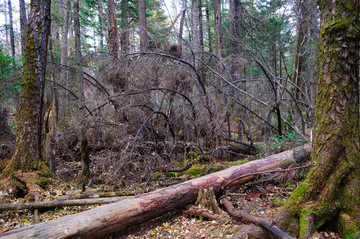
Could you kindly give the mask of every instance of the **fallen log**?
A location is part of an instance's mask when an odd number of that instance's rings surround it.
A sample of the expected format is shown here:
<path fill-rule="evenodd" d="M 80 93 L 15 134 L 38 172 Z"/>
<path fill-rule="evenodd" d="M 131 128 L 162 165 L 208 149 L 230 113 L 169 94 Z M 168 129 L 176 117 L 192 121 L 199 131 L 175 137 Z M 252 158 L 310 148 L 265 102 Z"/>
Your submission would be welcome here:
<path fill-rule="evenodd" d="M 286 166 L 302 159 L 297 159 L 296 154 L 291 150 L 237 166 L 202 177 L 187 181 L 183 183 L 144 194 L 135 196 L 118 202 L 106 205 L 87 211 L 67 216 L 54 220 L 7 232 L 0 234 L 0 238 L 71 238 L 75 237 L 84 238 L 97 238 L 126 228 L 160 216 L 168 212 L 181 209 L 190 204 L 192 204 L 196 201 L 199 189 L 213 187 L 214 193 L 218 196 L 220 195 L 222 186 L 235 178 L 245 174 L 263 171 Z M 310 152 L 311 145 L 309 144 L 295 148 L 296 151 L 305 151 Z"/>
<path fill-rule="evenodd" d="M 125 199 L 129 197 L 111 197 L 109 198 L 95 198 L 87 199 L 65 200 L 49 201 L 41 202 L 37 201 L 37 202 L 22 203 L 6 204 L 0 204 L 0 211 L 11 210 L 33 209 L 48 208 L 60 207 L 69 206 L 81 206 L 86 205 L 103 204 L 107 204 L 117 202 Z"/>
<path fill-rule="evenodd" d="M 244 221 L 246 221 L 252 223 L 265 229 L 274 234 L 277 238 L 284 239 L 294 239 L 296 238 L 292 237 L 275 226 L 271 223 L 261 218 L 252 215 L 247 213 L 244 211 L 240 211 L 235 209 L 230 201 L 226 198 L 221 198 L 221 202 L 224 206 L 230 215 L 231 215 Z"/>

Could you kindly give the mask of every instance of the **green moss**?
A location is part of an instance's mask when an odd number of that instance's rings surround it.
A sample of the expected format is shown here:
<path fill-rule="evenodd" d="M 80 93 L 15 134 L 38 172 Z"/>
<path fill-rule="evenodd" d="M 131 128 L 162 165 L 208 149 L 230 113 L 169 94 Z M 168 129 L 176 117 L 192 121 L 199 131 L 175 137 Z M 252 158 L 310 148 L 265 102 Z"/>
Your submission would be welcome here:
<path fill-rule="evenodd" d="M 157 180 L 161 177 L 161 173 L 157 173 L 152 176 L 152 180 Z"/>
<path fill-rule="evenodd" d="M 198 177 L 202 171 L 203 167 L 204 166 L 193 166 L 187 170 L 186 173 L 187 174 L 194 177 Z"/>
<path fill-rule="evenodd" d="M 99 194 L 99 196 L 100 198 L 105 197 L 111 197 L 111 193 L 107 192 L 103 192 L 105 193 Z"/>
<path fill-rule="evenodd" d="M 286 201 L 281 198 L 277 198 L 273 200 L 273 205 L 276 207 L 281 207 L 285 205 L 286 203 Z"/>
<path fill-rule="evenodd" d="M 194 177 L 199 177 L 204 167 L 207 167 L 203 165 L 193 165 L 192 167 L 187 170 L 183 172 L 169 172 L 167 173 L 167 177 L 179 177 L 184 175 L 188 175 Z M 208 173 L 213 173 L 221 170 L 224 168 L 221 166 L 217 166 L 211 168 Z"/>
<path fill-rule="evenodd" d="M 308 184 L 305 182 L 302 183 L 298 185 L 298 186 L 293 192 L 291 196 L 287 202 L 285 206 L 285 208 L 295 215 L 300 215 L 301 210 L 301 206 L 300 206 L 303 200 L 304 194 L 305 196 L 308 191 Z"/>
<path fill-rule="evenodd" d="M 54 184 L 52 180 L 48 178 L 44 177 L 39 177 L 39 178 L 36 183 L 38 185 L 45 190 L 48 186 Z"/>
<path fill-rule="evenodd" d="M 227 161 L 226 166 L 235 166 L 247 163 L 249 161 L 247 160 L 237 160 L 239 161 L 228 162 Z"/>

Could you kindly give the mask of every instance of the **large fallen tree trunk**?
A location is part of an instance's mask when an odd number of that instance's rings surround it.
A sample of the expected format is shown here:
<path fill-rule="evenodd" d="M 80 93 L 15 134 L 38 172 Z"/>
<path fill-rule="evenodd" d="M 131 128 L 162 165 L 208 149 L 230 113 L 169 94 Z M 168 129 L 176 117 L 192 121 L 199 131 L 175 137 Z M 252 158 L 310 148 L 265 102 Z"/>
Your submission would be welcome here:
<path fill-rule="evenodd" d="M 96 198 L 86 199 L 64 200 L 51 201 L 41 202 L 34 202 L 24 203 L 4 204 L 0 204 L 0 211 L 11 210 L 32 209 L 49 208 L 69 206 L 81 206 L 86 205 L 103 204 L 107 204 L 117 202 L 125 199 L 129 197 L 111 197 L 109 198 Z"/>
<path fill-rule="evenodd" d="M 213 187 L 215 194 L 220 195 L 222 186 L 233 179 L 245 174 L 264 171 L 272 169 L 286 166 L 297 161 L 302 161 L 304 158 L 309 156 L 311 146 L 308 144 L 294 149 L 296 153 L 292 150 L 284 152 L 234 167 L 176 185 L 133 197 L 111 204 L 106 205 L 84 212 L 67 216 L 54 220 L 12 231 L 0 234 L 0 237 L 15 238 L 68 238 L 72 237 L 91 238 L 95 238 L 109 234 L 160 216 L 168 212 L 180 209 L 196 201 L 199 189 Z"/>

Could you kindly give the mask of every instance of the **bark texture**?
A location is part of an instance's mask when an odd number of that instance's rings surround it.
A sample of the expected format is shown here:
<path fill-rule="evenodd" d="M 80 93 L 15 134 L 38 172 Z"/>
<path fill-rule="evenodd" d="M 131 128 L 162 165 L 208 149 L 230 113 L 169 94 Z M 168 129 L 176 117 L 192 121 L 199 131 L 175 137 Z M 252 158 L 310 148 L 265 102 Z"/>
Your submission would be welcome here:
<path fill-rule="evenodd" d="M 25 0 L 19 0 L 20 12 L 20 22 L 21 40 L 21 44 L 22 54 L 25 55 L 26 42 L 27 28 L 27 18 L 26 13 Z"/>
<path fill-rule="evenodd" d="M 214 11 L 215 23 L 215 54 L 219 57 L 221 58 L 222 40 L 222 28 L 221 9 L 221 0 L 213 0 Z"/>
<path fill-rule="evenodd" d="M 117 26 L 117 21 L 116 17 L 115 4 L 114 0 L 109 0 L 108 3 L 108 44 L 109 52 L 113 54 L 116 57 L 120 56 L 119 55 L 119 42 Z"/>
<path fill-rule="evenodd" d="M 192 39 L 191 43 L 193 50 L 195 53 L 199 51 L 199 0 L 192 0 L 192 10 L 191 29 L 191 33 Z M 196 62 L 194 62 L 195 68 L 196 66 Z"/>
<path fill-rule="evenodd" d="M 315 123 L 312 156 L 315 165 L 310 171 L 304 183 L 300 184 L 293 193 L 283 211 L 284 221 L 282 225 L 288 228 L 298 225 L 300 229 L 293 231 L 301 237 L 309 237 L 317 229 L 331 220 L 335 221 L 343 238 L 360 238 L 360 188 L 359 115 L 359 68 L 358 64 L 359 52 L 359 0 L 341 1 L 320 0 L 319 2 L 321 13 L 321 23 L 319 47 L 318 75 L 315 110 Z M 289 219 L 294 219 L 291 224 Z"/>
<path fill-rule="evenodd" d="M 59 0 L 60 14 L 65 17 L 64 18 L 61 29 L 61 64 L 63 65 L 67 65 L 68 43 L 69 22 L 69 18 L 71 5 L 69 0 L 66 0 L 65 5 L 64 4 L 63 0 Z M 66 94 L 64 89 L 60 87 L 59 113 L 59 126 L 60 131 L 63 131 L 65 127 L 65 102 Z M 62 67 L 60 69 L 60 84 L 64 86 L 68 85 L 67 84 L 67 75 L 66 71 L 67 70 Z"/>
<path fill-rule="evenodd" d="M 140 52 L 147 52 L 148 50 L 148 42 L 147 29 L 146 10 L 146 1 L 144 0 L 139 0 L 138 2 L 139 14 L 140 40 Z"/>
<path fill-rule="evenodd" d="M 178 40 L 178 44 L 181 48 L 182 44 L 182 40 L 183 30 L 185 19 L 186 8 L 187 2 L 186 0 L 182 0 L 182 5 L 180 21 L 179 28 Z"/>
<path fill-rule="evenodd" d="M 129 13 L 128 1 L 126 0 L 121 0 L 121 40 L 120 38 L 121 44 L 121 50 L 123 54 L 128 54 L 130 49 L 130 37 L 129 20 L 128 11 Z"/>
<path fill-rule="evenodd" d="M 50 0 L 32 0 L 29 21 L 29 29 L 27 37 L 27 41 L 22 81 L 21 98 L 20 108 L 18 114 L 18 119 L 16 135 L 16 140 L 14 154 L 10 163 L 8 166 L 8 170 L 16 171 L 20 169 L 24 172 L 34 171 L 47 168 L 42 156 L 41 136 L 42 126 L 43 95 L 45 82 L 46 62 L 48 38 L 50 30 Z"/>
<path fill-rule="evenodd" d="M 15 41 L 14 36 L 13 21 L 13 17 L 12 12 L 13 14 L 11 0 L 8 0 L 8 6 L 10 22 L 9 24 L 10 36 L 11 52 L 12 58 L 13 56 L 15 60 Z"/>
<path fill-rule="evenodd" d="M 117 202 L 125 199 L 128 197 L 110 197 L 108 198 L 93 198 L 85 199 L 63 200 L 52 201 L 40 202 L 19 203 L 7 204 L 0 204 L 0 211 L 17 210 L 30 209 L 51 208 L 59 207 L 72 206 L 92 205 L 97 204 L 105 204 Z"/>
<path fill-rule="evenodd" d="M 95 209 L 72 215 L 55 220 L 0 234 L 0 237 L 15 238 L 85 238 L 94 238 L 103 236 L 110 233 L 118 231 L 162 215 L 171 211 L 180 209 L 196 201 L 200 189 L 212 187 L 215 194 L 219 196 L 224 185 L 236 178 L 249 173 L 260 172 L 288 165 L 295 162 L 297 157 L 293 150 L 290 150 L 258 160 L 241 165 L 232 167 L 222 171 L 188 181 L 181 184 L 161 189 L 148 193 L 129 198 L 119 202 L 99 207 Z M 294 150 L 297 152 L 310 151 L 310 145 L 305 145 Z"/>
<path fill-rule="evenodd" d="M 106 33 L 105 35 L 106 29 L 106 28 L 104 16 L 104 4 L 103 0 L 98 0 L 99 14 L 99 20 L 101 23 L 100 35 L 100 46 L 102 50 L 103 48 L 103 41 L 104 35 L 107 43 L 108 41 L 108 37 Z"/>

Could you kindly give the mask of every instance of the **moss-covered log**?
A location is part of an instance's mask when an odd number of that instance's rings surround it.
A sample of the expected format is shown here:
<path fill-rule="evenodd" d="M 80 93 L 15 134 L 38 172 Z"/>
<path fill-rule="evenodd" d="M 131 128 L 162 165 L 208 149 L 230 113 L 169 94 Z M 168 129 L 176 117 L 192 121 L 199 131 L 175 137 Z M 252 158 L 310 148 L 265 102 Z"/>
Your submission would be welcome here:
<path fill-rule="evenodd" d="M 315 121 L 312 157 L 315 164 L 309 173 L 304 183 L 300 184 L 294 192 L 282 211 L 282 228 L 296 228 L 293 233 L 302 237 L 308 237 L 316 230 L 329 221 L 336 222 L 340 233 L 343 238 L 360 238 L 360 186 L 359 115 L 359 29 L 360 25 L 359 18 L 359 0 L 320 0 L 321 20 L 320 38 L 319 45 L 318 76 L 315 111 Z"/>

